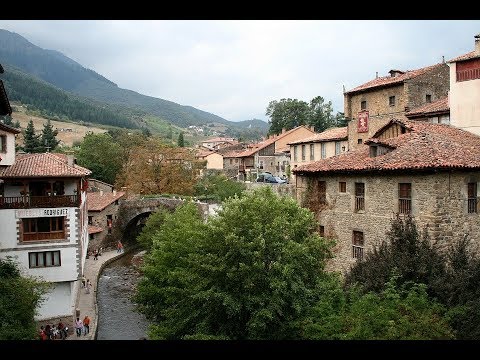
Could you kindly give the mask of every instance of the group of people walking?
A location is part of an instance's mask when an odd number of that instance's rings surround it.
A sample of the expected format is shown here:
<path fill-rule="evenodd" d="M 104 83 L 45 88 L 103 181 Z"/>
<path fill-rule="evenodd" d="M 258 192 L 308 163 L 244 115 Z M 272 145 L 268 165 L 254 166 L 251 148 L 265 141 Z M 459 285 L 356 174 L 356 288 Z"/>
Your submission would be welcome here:
<path fill-rule="evenodd" d="M 68 334 L 68 327 L 64 325 L 61 319 L 56 327 L 54 324 L 48 324 L 45 326 L 41 325 L 39 334 L 40 340 L 53 340 L 60 339 L 64 340 L 67 338 Z"/>
<path fill-rule="evenodd" d="M 89 332 L 90 319 L 87 314 L 82 321 L 78 316 L 76 319 L 75 324 L 75 328 L 77 337 L 79 337 L 83 334 L 85 336 L 90 333 Z"/>

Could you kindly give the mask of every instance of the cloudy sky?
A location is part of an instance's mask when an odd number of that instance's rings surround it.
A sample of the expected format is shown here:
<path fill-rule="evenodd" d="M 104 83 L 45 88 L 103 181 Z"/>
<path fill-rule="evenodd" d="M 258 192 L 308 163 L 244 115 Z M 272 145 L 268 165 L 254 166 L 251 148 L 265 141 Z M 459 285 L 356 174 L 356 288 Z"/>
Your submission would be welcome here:
<path fill-rule="evenodd" d="M 447 60 L 474 50 L 474 35 L 480 34 L 480 20 L 108 20 L 0 20 L 0 28 L 18 33 L 37 46 L 58 51 L 116 83 L 119 87 L 201 109 L 232 121 L 237 121 L 255 118 L 268 121 L 265 111 L 270 101 L 290 98 L 309 101 L 318 95 L 333 103 L 334 112 L 343 111 L 343 86 L 347 91 L 378 76 L 387 76 L 390 69 L 411 70 L 439 63 L 443 57 Z"/>

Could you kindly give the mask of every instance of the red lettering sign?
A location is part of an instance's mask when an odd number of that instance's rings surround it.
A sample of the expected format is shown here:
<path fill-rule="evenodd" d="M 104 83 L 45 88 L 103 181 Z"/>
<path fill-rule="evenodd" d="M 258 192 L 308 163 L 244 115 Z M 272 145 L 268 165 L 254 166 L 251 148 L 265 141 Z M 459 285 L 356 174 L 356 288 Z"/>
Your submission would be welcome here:
<path fill-rule="evenodd" d="M 363 111 L 358 114 L 357 132 L 360 133 L 368 132 L 368 126 L 369 112 L 367 111 Z"/>

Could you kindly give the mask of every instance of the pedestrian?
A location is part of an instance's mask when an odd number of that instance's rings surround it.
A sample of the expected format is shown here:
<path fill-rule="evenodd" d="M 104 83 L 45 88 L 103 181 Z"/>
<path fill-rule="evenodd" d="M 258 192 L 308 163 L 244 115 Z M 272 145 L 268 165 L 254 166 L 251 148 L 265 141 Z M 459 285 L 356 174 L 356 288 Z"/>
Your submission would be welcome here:
<path fill-rule="evenodd" d="M 98 251 L 96 248 L 94 251 L 94 260 L 98 260 Z"/>
<path fill-rule="evenodd" d="M 87 279 L 85 290 L 85 293 L 88 294 L 90 293 L 90 288 L 91 290 L 92 285 L 89 279 Z"/>
<path fill-rule="evenodd" d="M 45 327 L 45 335 L 46 333 L 47 340 L 51 340 L 52 333 L 50 324 L 47 324 Z"/>
<path fill-rule="evenodd" d="M 82 275 L 82 288 L 85 288 L 86 284 L 86 279 L 85 275 Z"/>
<path fill-rule="evenodd" d="M 120 240 L 119 242 L 118 240 L 117 247 L 117 253 L 121 253 L 123 249 L 123 245 Z"/>
<path fill-rule="evenodd" d="M 65 340 L 67 336 L 66 329 L 61 319 L 60 319 L 58 324 L 57 327 L 57 328 L 59 332 L 60 338 L 63 340 Z"/>
<path fill-rule="evenodd" d="M 85 315 L 84 319 L 83 320 L 84 332 L 84 336 L 85 336 L 89 333 L 89 329 L 90 319 L 88 316 L 89 315 Z"/>
<path fill-rule="evenodd" d="M 83 321 L 78 317 L 77 317 L 75 322 L 75 326 L 76 332 L 77 337 L 80 337 L 82 333 L 83 329 Z"/>
<path fill-rule="evenodd" d="M 40 340 L 47 340 L 48 338 L 45 331 L 44 326 L 42 326 L 41 325 L 39 334 L 40 336 Z"/>

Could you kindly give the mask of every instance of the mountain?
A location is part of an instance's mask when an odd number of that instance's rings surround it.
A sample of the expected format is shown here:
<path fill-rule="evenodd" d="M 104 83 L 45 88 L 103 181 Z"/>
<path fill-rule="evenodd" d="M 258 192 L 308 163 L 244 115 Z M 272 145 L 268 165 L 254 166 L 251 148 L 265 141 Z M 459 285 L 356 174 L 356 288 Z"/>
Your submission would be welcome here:
<path fill-rule="evenodd" d="M 10 65 L 25 73 L 32 75 L 58 88 L 79 96 L 91 99 L 99 103 L 103 102 L 109 104 L 115 108 L 129 109 L 134 112 L 147 113 L 161 118 L 177 126 L 184 127 L 191 125 L 205 125 L 209 123 L 222 124 L 235 129 L 244 128 L 245 122 L 238 123 L 230 121 L 208 112 L 162 99 L 144 95 L 131 90 L 119 88 L 116 84 L 96 72 L 86 68 L 57 51 L 43 49 L 31 43 L 19 34 L 5 30 L 0 29 L 0 57 L 2 65 Z M 260 125 L 263 132 L 265 122 L 259 123 L 252 120 L 247 125 Z"/>

